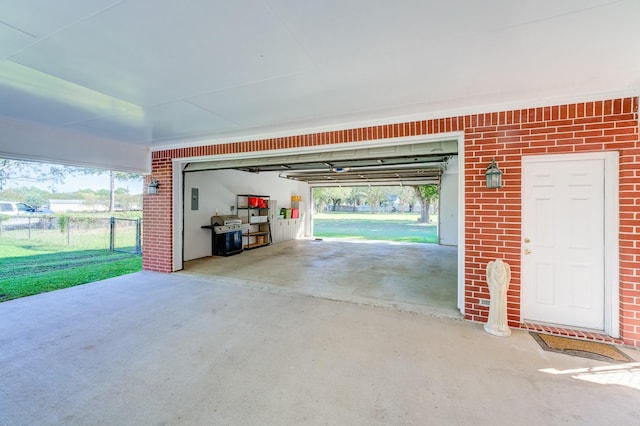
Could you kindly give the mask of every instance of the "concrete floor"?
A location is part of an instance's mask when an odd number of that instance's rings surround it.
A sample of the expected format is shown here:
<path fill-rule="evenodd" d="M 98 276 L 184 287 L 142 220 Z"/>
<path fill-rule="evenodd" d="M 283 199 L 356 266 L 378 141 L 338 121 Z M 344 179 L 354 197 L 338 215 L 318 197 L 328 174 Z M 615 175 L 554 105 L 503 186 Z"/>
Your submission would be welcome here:
<path fill-rule="evenodd" d="M 320 241 L 312 240 L 293 240 L 257 249 L 245 251 L 238 255 L 226 257 L 211 257 L 185 262 L 184 273 L 205 279 L 230 278 L 237 284 L 277 292 L 291 292 L 329 299 L 446 317 L 463 318 L 457 307 L 457 248 L 427 244 L 387 243 L 366 241 L 326 239 Z"/>
<path fill-rule="evenodd" d="M 543 351 L 527 333 L 516 329 L 510 338 L 497 338 L 484 332 L 481 325 L 453 319 L 333 301 L 290 292 L 267 291 L 238 283 L 238 278 L 203 279 L 187 275 L 143 272 L 0 304 L 0 425 L 202 425 L 295 425 L 359 425 L 392 424 L 473 425 L 637 424 L 640 414 L 640 363 L 612 364 Z M 639 351 L 624 349 L 633 359 L 640 360 Z"/>

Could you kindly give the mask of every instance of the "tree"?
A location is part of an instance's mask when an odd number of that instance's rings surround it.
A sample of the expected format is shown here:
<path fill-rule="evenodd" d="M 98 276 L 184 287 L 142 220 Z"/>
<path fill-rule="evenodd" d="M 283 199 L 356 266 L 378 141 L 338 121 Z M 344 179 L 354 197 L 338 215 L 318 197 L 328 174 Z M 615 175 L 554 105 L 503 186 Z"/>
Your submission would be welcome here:
<path fill-rule="evenodd" d="M 22 161 L 6 159 L 0 159 L 0 190 L 3 190 L 8 181 L 19 182 L 49 182 L 50 189 L 54 189 L 55 185 L 64 182 L 65 177 L 75 173 L 78 168 L 26 161 Z"/>
<path fill-rule="evenodd" d="M 344 200 L 348 198 L 350 194 L 350 188 L 332 187 L 327 187 L 325 188 L 314 188 L 312 192 L 313 201 L 316 206 L 316 211 L 320 211 L 323 206 L 327 204 L 332 204 L 332 211 L 335 211 L 337 206 Z"/>
<path fill-rule="evenodd" d="M 6 200 L 23 202 L 37 208 L 45 206 L 48 204 L 49 192 L 35 187 L 28 187 L 24 186 L 19 188 L 11 188 L 0 191 L 0 199 Z"/>
<path fill-rule="evenodd" d="M 416 196 L 420 199 L 422 208 L 421 212 L 420 223 L 429 223 L 429 213 L 432 203 L 438 199 L 439 195 L 439 185 L 425 185 L 423 186 L 413 186 Z"/>
<path fill-rule="evenodd" d="M 114 212 L 116 206 L 115 197 L 116 193 L 115 182 L 118 181 L 123 182 L 140 179 L 142 176 L 141 174 L 124 172 L 120 172 L 111 170 L 95 169 L 83 169 L 79 172 L 86 175 L 101 175 L 109 172 L 109 178 L 110 182 L 109 189 L 109 212 Z"/>
<path fill-rule="evenodd" d="M 109 200 L 109 211 L 113 212 L 115 209 L 115 181 L 125 182 L 142 178 L 141 174 L 114 171 L 107 170 L 48 164 L 35 162 L 4 159 L 0 159 L 0 191 L 2 191 L 7 182 L 48 182 L 50 191 L 55 192 L 55 185 L 64 183 L 66 177 L 81 175 L 100 175 L 108 173 L 110 177 Z M 35 204 L 43 205 L 47 203 L 40 197 L 31 201 Z M 23 195 L 22 201 L 28 202 Z"/>
<path fill-rule="evenodd" d="M 391 193 L 392 188 L 390 187 L 374 186 L 369 188 L 368 194 L 368 198 L 371 209 L 371 214 L 375 213 L 380 206 L 383 201 L 386 201 Z"/>
<path fill-rule="evenodd" d="M 397 194 L 399 202 L 401 214 L 405 212 L 405 208 L 408 204 L 410 213 L 413 209 L 413 205 L 415 204 L 416 196 L 415 191 L 410 187 L 403 186 L 398 189 Z"/>
<path fill-rule="evenodd" d="M 368 188 L 364 187 L 352 187 L 351 190 L 350 199 L 352 203 L 353 207 L 353 211 L 356 212 L 358 208 L 356 207 L 364 204 L 368 198 Z"/>

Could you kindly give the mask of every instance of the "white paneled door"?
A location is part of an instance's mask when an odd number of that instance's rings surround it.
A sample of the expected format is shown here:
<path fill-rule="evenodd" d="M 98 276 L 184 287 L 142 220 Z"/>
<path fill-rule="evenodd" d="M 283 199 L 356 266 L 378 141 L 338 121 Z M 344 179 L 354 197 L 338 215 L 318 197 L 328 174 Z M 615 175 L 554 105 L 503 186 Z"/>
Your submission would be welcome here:
<path fill-rule="evenodd" d="M 605 159 L 560 156 L 544 156 L 538 160 L 530 157 L 523 161 L 522 272 L 522 316 L 524 321 L 544 322 L 576 327 L 602 330 L 604 326 L 605 310 L 605 193 Z"/>

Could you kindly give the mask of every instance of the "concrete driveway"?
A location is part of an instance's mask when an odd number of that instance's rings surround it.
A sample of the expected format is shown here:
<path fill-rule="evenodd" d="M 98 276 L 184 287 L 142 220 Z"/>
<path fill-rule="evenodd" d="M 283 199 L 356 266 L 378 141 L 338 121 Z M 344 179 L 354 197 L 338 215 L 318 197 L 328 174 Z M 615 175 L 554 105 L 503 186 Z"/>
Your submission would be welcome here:
<path fill-rule="evenodd" d="M 457 318 L 463 318 L 457 307 L 457 248 L 432 244 L 373 241 L 366 241 L 354 239 L 298 239 L 280 243 L 228 257 L 208 257 L 186 262 L 184 273 L 198 276 L 203 279 L 222 277 L 233 279 L 238 283 L 271 291 L 295 293 L 336 300 L 425 314 Z"/>
<path fill-rule="evenodd" d="M 474 425 L 637 424 L 640 414 L 640 363 L 612 364 L 543 351 L 527 333 L 515 329 L 511 338 L 496 338 L 485 333 L 479 324 L 289 293 L 235 285 L 235 281 L 223 278 L 203 280 L 182 274 L 138 273 L 0 304 L 0 424 L 13 425 L 182 425 L 296 425 L 370 425 L 374 424 L 423 425 Z M 625 349 L 632 358 L 640 360 L 638 351 Z"/>

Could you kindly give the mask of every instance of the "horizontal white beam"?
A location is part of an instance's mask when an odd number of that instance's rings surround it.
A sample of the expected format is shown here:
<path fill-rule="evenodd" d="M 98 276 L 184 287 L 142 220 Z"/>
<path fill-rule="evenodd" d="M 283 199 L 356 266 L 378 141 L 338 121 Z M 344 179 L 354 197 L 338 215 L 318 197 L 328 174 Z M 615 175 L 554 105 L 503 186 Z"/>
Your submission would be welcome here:
<path fill-rule="evenodd" d="M 104 169 L 149 174 L 151 166 L 151 154 L 149 147 L 128 144 L 113 140 L 79 133 L 65 129 L 49 127 L 37 124 L 0 117 L 0 158 L 15 159 Z"/>

